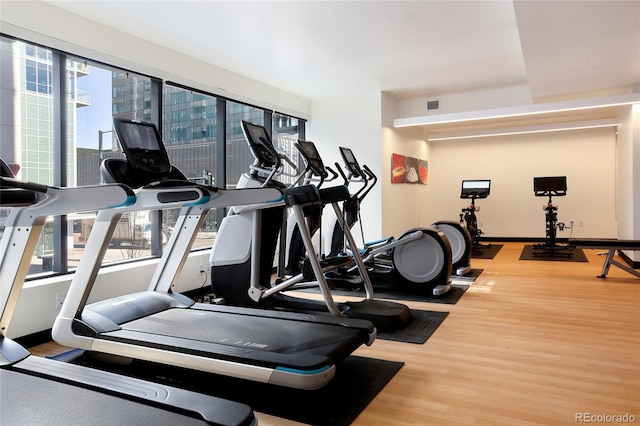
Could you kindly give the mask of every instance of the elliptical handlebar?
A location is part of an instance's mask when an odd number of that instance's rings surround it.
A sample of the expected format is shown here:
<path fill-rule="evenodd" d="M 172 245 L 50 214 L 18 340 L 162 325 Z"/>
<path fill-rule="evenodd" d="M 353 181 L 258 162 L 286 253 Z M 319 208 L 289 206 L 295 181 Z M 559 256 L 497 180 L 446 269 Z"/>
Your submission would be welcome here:
<path fill-rule="evenodd" d="M 357 198 L 360 203 L 364 198 L 377 183 L 377 176 L 372 172 L 368 166 L 364 165 L 358 170 L 360 171 L 359 175 L 350 174 L 348 177 L 340 165 L 337 161 L 335 164 L 343 179 L 347 187 L 351 182 L 362 184 L 362 187 L 351 196 Z"/>
<path fill-rule="evenodd" d="M 334 170 L 327 166 L 326 165 L 326 170 L 331 176 L 326 179 L 326 181 L 332 181 L 338 178 L 340 176 Z"/>
<path fill-rule="evenodd" d="M 369 176 L 369 180 L 373 182 L 364 190 L 364 187 L 362 192 L 359 196 L 359 201 L 362 201 L 365 197 L 377 183 L 378 179 L 376 175 L 370 169 L 366 164 L 362 166 L 364 173 Z"/>
<path fill-rule="evenodd" d="M 348 185 L 350 181 L 345 174 L 342 168 L 338 162 L 334 163 L 338 171 L 342 177 L 344 181 L 344 185 L 348 186 Z"/>

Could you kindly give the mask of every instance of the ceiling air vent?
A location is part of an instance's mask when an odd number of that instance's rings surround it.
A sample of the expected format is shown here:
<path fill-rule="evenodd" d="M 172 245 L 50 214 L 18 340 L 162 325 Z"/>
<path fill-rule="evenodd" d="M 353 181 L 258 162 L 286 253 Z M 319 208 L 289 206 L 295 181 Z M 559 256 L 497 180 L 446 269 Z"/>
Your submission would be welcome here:
<path fill-rule="evenodd" d="M 439 108 L 439 100 L 430 100 L 432 101 L 427 101 L 427 110 L 438 110 Z"/>

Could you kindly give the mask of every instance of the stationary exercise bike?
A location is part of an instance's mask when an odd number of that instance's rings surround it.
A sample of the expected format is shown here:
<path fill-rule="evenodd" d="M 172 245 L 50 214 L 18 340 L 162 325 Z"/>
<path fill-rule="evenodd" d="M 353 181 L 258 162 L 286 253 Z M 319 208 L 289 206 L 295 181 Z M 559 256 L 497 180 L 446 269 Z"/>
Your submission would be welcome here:
<path fill-rule="evenodd" d="M 460 223 L 464 223 L 471 237 L 472 243 L 472 249 L 475 253 L 486 247 L 490 247 L 490 245 L 481 244 L 480 239 L 484 232 L 478 226 L 476 212 L 481 209 L 475 205 L 475 200 L 487 198 L 490 193 L 491 180 L 463 180 L 462 182 L 460 199 L 471 199 L 471 203 L 468 207 L 461 209 L 460 219 Z"/>
<path fill-rule="evenodd" d="M 330 205 L 342 215 L 337 204 L 349 197 L 347 187 L 341 186 L 320 189 L 317 185 L 308 184 L 288 188 L 285 200 L 280 206 L 256 209 L 249 207 L 233 208 L 221 223 L 210 255 L 212 289 L 216 296 L 224 299 L 226 304 L 305 312 L 312 314 L 329 313 L 335 316 L 365 319 L 371 321 L 378 330 L 391 330 L 403 328 L 413 320 L 410 309 L 402 304 L 377 300 L 373 296 L 373 290 L 364 265 L 358 253 L 327 263 L 322 262 L 315 250 L 307 223 L 307 218 L 322 205 Z M 255 160 L 248 173 L 242 175 L 236 188 L 286 186 L 276 179 L 282 174 L 283 162 L 293 163 L 285 155 L 276 151 L 265 127 L 242 121 L 243 131 Z M 311 273 L 300 273 L 293 277 L 271 281 L 277 245 L 280 239 L 280 250 L 286 250 L 283 231 L 286 227 L 287 207 L 292 211 L 292 219 L 297 224 L 307 256 L 307 268 Z M 366 296 L 363 300 L 338 303 L 334 301 L 324 275 L 329 270 L 352 261 L 356 264 L 366 288 Z M 299 141 L 296 145 L 306 159 L 306 166 L 301 176 L 312 170 L 322 176 L 326 176 L 322 163 L 313 144 L 307 141 Z M 284 293 L 295 285 L 308 280 L 310 274 L 322 293 L 322 301 L 292 296 Z M 353 239 L 347 228 L 346 234 Z"/>
<path fill-rule="evenodd" d="M 545 221 L 546 233 L 544 243 L 534 245 L 533 256 L 573 257 L 574 247 L 569 244 L 557 244 L 557 230 L 563 231 L 566 228 L 564 222 L 558 222 L 557 215 L 558 206 L 553 204 L 552 196 L 566 196 L 567 187 L 566 176 L 555 176 L 553 177 L 534 177 L 534 190 L 535 196 L 548 197 L 548 202 L 543 208 L 545 212 Z"/>
<path fill-rule="evenodd" d="M 368 274 L 375 288 L 407 291 L 438 296 L 445 294 L 451 289 L 452 257 L 452 250 L 449 239 L 443 231 L 433 226 L 408 230 L 398 238 L 389 238 L 367 243 L 361 250 L 352 244 L 345 245 L 342 228 L 337 226 L 338 220 L 344 220 L 350 229 L 360 218 L 360 205 L 363 199 L 377 182 L 375 174 L 366 166 L 360 167 L 351 149 L 341 147 L 340 152 L 347 170 L 346 174 L 338 163 L 334 164 L 345 181 L 345 186 L 351 183 L 358 183 L 363 186 L 343 203 L 345 218 L 331 217 L 326 235 L 329 239 L 324 245 L 331 248 L 330 254 L 361 252 L 368 269 Z M 339 270 L 328 273 L 329 283 L 336 287 L 353 287 L 352 278 L 353 267 Z"/>

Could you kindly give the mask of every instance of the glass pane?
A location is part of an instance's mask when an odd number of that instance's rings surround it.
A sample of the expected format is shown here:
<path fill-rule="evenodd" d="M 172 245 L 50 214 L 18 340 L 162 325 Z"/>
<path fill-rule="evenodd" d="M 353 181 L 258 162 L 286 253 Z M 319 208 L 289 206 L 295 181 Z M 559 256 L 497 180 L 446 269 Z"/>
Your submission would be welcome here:
<path fill-rule="evenodd" d="M 191 181 L 208 185 L 214 185 L 216 159 L 217 101 L 215 97 L 167 85 L 163 86 L 163 139 L 172 165 L 179 170 Z M 208 213 L 202 228 L 197 237 L 193 247 L 211 247 L 216 227 L 216 212 L 212 210 Z M 174 227 L 179 213 L 177 209 L 163 211 L 163 233 L 170 234 Z"/>
<path fill-rule="evenodd" d="M 287 155 L 295 165 L 300 163 L 299 153 L 294 144 L 298 141 L 299 137 L 298 119 L 281 114 L 273 113 L 273 131 L 272 140 L 275 147 L 278 151 Z M 291 184 L 295 178 L 285 175 L 279 177 L 280 182 Z M 293 168 L 285 163 L 284 170 L 289 176 L 294 173 Z"/>
<path fill-rule="evenodd" d="M 238 103 L 227 101 L 227 125 L 226 142 L 227 146 L 226 171 L 227 188 L 235 188 L 238 181 L 242 174 L 248 171 L 250 166 L 254 160 L 242 131 L 241 121 L 246 120 L 252 123 L 260 125 L 264 125 L 264 114 L 263 110 Z"/>
<path fill-rule="evenodd" d="M 0 36 L 0 61 L 2 68 L 0 75 L 0 85 L 3 99 L 13 99 L 12 103 L 6 104 L 7 108 L 0 108 L 0 123 L 14 123 L 2 127 L 2 140 L 0 144 L 0 156 L 10 167 L 18 179 L 31 181 L 49 185 L 53 185 L 53 127 L 52 116 L 53 104 L 51 80 L 52 68 L 52 56 L 50 50 Z M 37 245 L 36 253 L 33 258 L 31 272 L 51 272 L 52 234 L 52 221 L 49 221 Z M 0 213 L 0 227 L 4 226 L 7 210 Z"/>
<path fill-rule="evenodd" d="M 87 62 L 83 59 L 70 58 L 67 62 L 67 73 L 69 80 L 69 95 L 73 108 L 69 116 L 77 117 L 69 125 L 69 158 L 75 160 L 70 162 L 69 181 L 79 186 L 100 184 L 103 180 L 100 174 L 100 165 L 105 158 L 123 158 L 115 133 L 112 128 L 112 116 L 118 116 L 147 121 L 152 117 L 149 106 L 151 95 L 151 83 L 149 78 L 108 68 Z M 105 257 L 105 263 L 138 258 L 151 255 L 150 227 L 149 212 L 140 212 L 131 217 L 127 214 L 120 219 Z M 69 267 L 73 267 L 84 249 L 84 243 L 96 216 L 86 215 L 79 217 L 75 215 L 70 217 L 69 228 L 73 230 L 73 244 L 69 244 Z"/>

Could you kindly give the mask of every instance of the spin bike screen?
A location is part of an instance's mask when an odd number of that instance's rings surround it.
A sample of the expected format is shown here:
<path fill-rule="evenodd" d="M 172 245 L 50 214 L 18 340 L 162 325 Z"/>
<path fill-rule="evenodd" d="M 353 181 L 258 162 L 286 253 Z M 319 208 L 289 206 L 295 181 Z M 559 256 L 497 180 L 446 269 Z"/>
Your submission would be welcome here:
<path fill-rule="evenodd" d="M 362 172 L 360 167 L 351 149 L 344 147 L 339 147 L 340 152 L 346 166 L 352 176 L 357 177 L 362 176 Z"/>
<path fill-rule="evenodd" d="M 562 196 L 566 195 L 567 185 L 566 176 L 554 176 L 552 177 L 534 177 L 533 180 L 534 191 L 536 196 L 545 196 L 549 195 Z"/>
<path fill-rule="evenodd" d="M 312 171 L 315 174 L 319 176 L 324 176 L 326 172 L 324 164 L 314 143 L 309 141 L 298 140 L 297 145 L 300 151 L 308 164 L 308 166 Z"/>
<path fill-rule="evenodd" d="M 490 188 L 491 180 L 463 180 L 462 182 L 460 198 L 487 198 L 490 193 Z"/>

